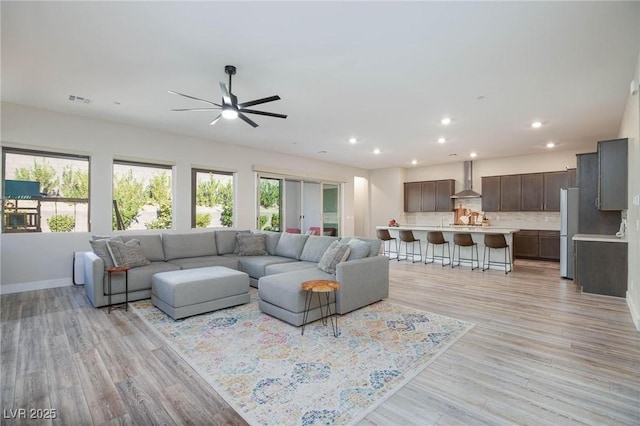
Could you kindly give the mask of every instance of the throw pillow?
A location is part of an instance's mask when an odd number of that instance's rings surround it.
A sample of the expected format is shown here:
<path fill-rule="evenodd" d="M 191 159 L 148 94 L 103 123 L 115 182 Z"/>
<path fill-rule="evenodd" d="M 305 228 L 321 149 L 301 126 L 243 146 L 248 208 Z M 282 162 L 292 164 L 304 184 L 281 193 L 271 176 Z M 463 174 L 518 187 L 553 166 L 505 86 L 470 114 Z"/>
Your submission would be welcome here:
<path fill-rule="evenodd" d="M 360 259 L 368 257 L 370 249 L 369 244 L 361 240 L 353 238 L 347 243 L 350 247 L 350 252 L 348 260 L 353 260 Z"/>
<path fill-rule="evenodd" d="M 139 240 L 133 239 L 125 243 L 113 240 L 107 240 L 107 245 L 115 266 L 118 267 L 122 266 L 135 267 L 149 265 L 150 261 L 144 256 Z"/>
<path fill-rule="evenodd" d="M 263 234 L 252 234 L 238 233 L 236 236 L 238 251 L 238 256 L 260 256 L 267 255 L 266 245 L 266 241 L 267 237 Z"/>
<path fill-rule="evenodd" d="M 114 267 L 115 265 L 107 247 L 107 242 L 110 240 L 106 238 L 104 239 L 100 239 L 90 240 L 89 242 L 91 246 L 93 251 L 97 256 L 103 260 L 105 269 Z"/>
<path fill-rule="evenodd" d="M 349 244 L 341 244 L 337 241 L 334 241 L 327 249 L 318 264 L 318 268 L 323 271 L 332 274 L 336 274 L 336 265 L 341 262 L 345 260 L 349 256 L 350 248 Z"/>

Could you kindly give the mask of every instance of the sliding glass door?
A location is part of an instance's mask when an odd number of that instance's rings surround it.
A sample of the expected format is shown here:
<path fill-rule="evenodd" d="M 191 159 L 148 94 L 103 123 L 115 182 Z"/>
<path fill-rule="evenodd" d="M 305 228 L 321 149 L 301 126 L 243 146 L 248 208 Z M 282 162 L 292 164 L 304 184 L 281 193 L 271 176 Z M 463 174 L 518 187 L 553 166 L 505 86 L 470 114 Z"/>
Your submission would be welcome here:
<path fill-rule="evenodd" d="M 317 235 L 340 236 L 340 185 L 338 184 L 301 180 L 301 179 L 259 176 L 258 181 L 259 192 L 258 197 L 258 229 Z"/>

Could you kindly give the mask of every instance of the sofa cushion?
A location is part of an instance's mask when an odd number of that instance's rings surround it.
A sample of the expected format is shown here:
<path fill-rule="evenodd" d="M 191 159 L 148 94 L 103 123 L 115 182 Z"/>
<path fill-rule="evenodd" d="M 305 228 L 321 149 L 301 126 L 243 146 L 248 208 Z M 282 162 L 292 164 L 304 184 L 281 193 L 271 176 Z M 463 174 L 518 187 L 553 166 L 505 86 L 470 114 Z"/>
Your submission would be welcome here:
<path fill-rule="evenodd" d="M 352 238 L 347 243 L 350 247 L 350 252 L 347 260 L 355 260 L 365 258 L 369 256 L 370 248 L 369 244 L 357 238 Z"/>
<path fill-rule="evenodd" d="M 157 261 L 161 261 L 165 260 L 162 240 L 160 234 L 154 234 L 150 235 L 122 235 L 121 238 L 125 243 L 133 239 L 137 239 L 140 243 L 145 257 L 152 262 Z"/>
<path fill-rule="evenodd" d="M 212 230 L 207 232 L 179 233 L 166 233 L 162 235 L 162 241 L 164 250 L 165 260 L 170 260 L 182 258 L 187 258 L 203 256 L 213 256 L 217 255 L 215 239 L 215 234 Z"/>
<path fill-rule="evenodd" d="M 152 276 L 157 273 L 176 270 L 180 270 L 179 266 L 163 261 L 161 262 L 151 262 L 149 265 L 133 268 L 128 271 L 128 287 L 129 293 L 146 290 L 151 290 L 151 286 Z M 124 274 L 113 274 L 112 279 L 112 294 L 124 293 L 125 289 L 125 283 Z M 106 296 L 107 288 L 106 284 L 107 280 L 107 275 L 105 272 L 104 284 L 104 290 Z"/>
<path fill-rule="evenodd" d="M 300 260 L 305 261 L 318 263 L 328 248 L 333 242 L 339 239 L 336 237 L 322 236 L 318 236 L 310 235 L 307 240 L 300 256 Z"/>
<path fill-rule="evenodd" d="M 266 248 L 269 255 L 274 255 L 281 233 L 273 231 L 255 231 L 254 234 L 263 234 L 267 236 L 266 243 Z"/>
<path fill-rule="evenodd" d="M 295 262 L 295 260 L 287 257 L 271 256 L 239 256 L 236 258 L 240 264 L 240 270 L 247 273 L 251 277 L 258 279 L 266 274 L 265 268 L 269 265 L 278 264 L 278 263 Z"/>
<path fill-rule="evenodd" d="M 311 268 L 287 273 L 265 276 L 259 279 L 258 292 L 260 300 L 264 301 L 295 313 L 300 313 L 304 312 L 305 306 L 305 293 L 301 288 L 301 284 L 306 281 L 313 280 L 335 280 L 335 276 L 322 271 L 316 268 Z M 318 297 L 312 297 L 312 308 L 318 307 Z M 332 292 L 330 301 L 333 302 L 334 292 Z"/>
<path fill-rule="evenodd" d="M 300 261 L 298 262 L 290 262 L 282 263 L 267 265 L 265 269 L 265 275 L 271 275 L 284 273 L 306 269 L 317 269 L 317 262 Z"/>
<path fill-rule="evenodd" d="M 190 269 L 215 266 L 223 266 L 232 269 L 239 270 L 239 263 L 237 259 L 224 256 L 204 256 L 200 257 L 176 259 L 168 261 L 168 262 L 178 266 L 182 269 Z"/>
<path fill-rule="evenodd" d="M 309 236 L 298 234 L 282 233 L 275 250 L 275 255 L 289 258 L 299 260 L 305 244 Z"/>
<path fill-rule="evenodd" d="M 360 237 L 344 237 L 339 241 L 343 244 L 347 244 L 351 239 L 357 239 L 363 241 L 369 245 L 369 253 L 367 257 L 376 256 L 379 254 L 381 245 L 381 240 L 377 239 L 368 238 Z"/>
<path fill-rule="evenodd" d="M 350 246 L 347 244 L 342 244 L 338 241 L 334 241 L 329 247 L 324 254 L 320 260 L 318 264 L 318 269 L 330 274 L 335 274 L 336 266 L 339 263 L 347 259 L 350 251 Z"/>
<path fill-rule="evenodd" d="M 260 256 L 267 255 L 266 242 L 267 236 L 264 234 L 254 234 L 238 233 L 236 237 L 238 249 L 238 256 Z"/>
<path fill-rule="evenodd" d="M 107 240 L 112 239 L 119 241 L 124 241 L 119 237 L 113 237 L 113 238 L 97 236 L 93 236 L 93 239 L 89 241 L 90 244 L 94 253 L 103 260 L 104 266 L 105 269 L 114 267 L 115 265 L 112 258 L 107 246 Z"/>
<path fill-rule="evenodd" d="M 113 240 L 107 240 L 107 247 L 116 267 L 125 266 L 132 268 L 149 265 L 150 261 L 144 256 L 140 242 L 135 239 L 133 239 L 125 243 L 121 241 Z"/>
<path fill-rule="evenodd" d="M 241 231 L 235 230 L 215 230 L 215 238 L 217 250 L 218 255 L 223 255 L 228 254 L 237 253 L 236 235 L 239 233 L 248 233 L 251 231 L 245 230 Z"/>

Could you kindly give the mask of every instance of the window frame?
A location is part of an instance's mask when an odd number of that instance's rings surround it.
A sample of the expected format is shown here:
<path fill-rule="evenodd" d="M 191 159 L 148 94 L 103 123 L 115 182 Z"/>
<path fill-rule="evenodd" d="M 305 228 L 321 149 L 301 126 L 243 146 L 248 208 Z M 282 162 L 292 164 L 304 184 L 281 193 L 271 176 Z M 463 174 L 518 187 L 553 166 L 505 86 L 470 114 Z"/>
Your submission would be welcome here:
<path fill-rule="evenodd" d="M 233 223 L 235 226 L 236 220 L 236 172 L 232 171 L 216 169 L 214 168 L 192 167 L 191 170 L 191 229 L 199 229 L 196 224 L 197 192 L 197 185 L 198 187 L 197 177 L 198 173 L 214 174 L 218 175 L 229 176 L 232 178 L 232 186 L 233 200 L 232 204 L 233 214 Z"/>
<path fill-rule="evenodd" d="M 86 200 L 87 208 L 87 216 L 86 231 L 82 230 L 75 230 L 75 225 L 73 230 L 64 232 L 64 233 L 83 232 L 91 232 L 91 156 L 86 154 L 80 154 L 61 151 L 51 151 L 47 149 L 41 149 L 23 148 L 8 146 L 2 146 L 2 153 L 1 175 L 2 181 L 2 205 L 0 205 L 0 212 L 2 223 L 1 230 L 1 234 L 48 233 L 53 233 L 55 231 L 43 232 L 40 226 L 40 231 L 6 231 L 4 221 L 5 210 L 4 195 L 7 167 L 6 168 L 7 158 L 7 154 L 49 158 L 67 160 L 86 161 L 87 167 L 87 198 L 66 198 L 62 197 L 58 200 L 52 199 L 51 201 L 45 198 L 52 198 L 44 195 L 45 200 L 39 200 L 39 203 L 44 202 L 65 202 L 65 200 L 74 200 L 66 202 L 81 203 L 85 203 L 77 200 Z M 42 214 L 40 213 L 39 221 L 42 222 Z"/>
<path fill-rule="evenodd" d="M 113 202 L 113 193 L 116 174 L 114 169 L 116 165 L 121 166 L 143 167 L 155 169 L 168 170 L 170 174 L 171 182 L 171 218 L 172 224 L 171 228 L 164 228 L 158 230 L 170 230 L 175 229 L 175 220 L 176 212 L 175 208 L 174 185 L 175 181 L 174 176 L 174 165 L 160 162 L 154 162 L 113 158 L 111 169 L 112 170 L 111 183 L 111 192 L 112 204 Z M 113 229 L 113 224 L 111 227 L 113 232 L 138 232 L 151 230 L 144 223 L 145 229 L 127 229 L 121 230 L 117 229 Z M 113 203 L 112 205 L 112 213 L 113 211 Z"/>

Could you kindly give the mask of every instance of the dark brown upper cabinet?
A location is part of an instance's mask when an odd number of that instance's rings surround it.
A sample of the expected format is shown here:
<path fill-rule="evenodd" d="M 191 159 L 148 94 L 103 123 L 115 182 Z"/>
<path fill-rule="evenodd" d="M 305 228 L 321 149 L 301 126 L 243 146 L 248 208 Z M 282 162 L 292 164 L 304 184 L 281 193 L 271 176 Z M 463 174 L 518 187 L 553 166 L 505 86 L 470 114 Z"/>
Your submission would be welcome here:
<path fill-rule="evenodd" d="M 627 194 L 628 178 L 628 139 L 616 139 L 618 140 L 602 141 L 598 142 L 598 210 L 625 210 L 628 206 Z"/>
<path fill-rule="evenodd" d="M 482 210 L 486 212 L 495 212 L 500 211 L 501 187 L 501 177 L 498 176 L 481 177 L 482 185 Z"/>
<path fill-rule="evenodd" d="M 432 212 L 436 210 L 436 181 L 427 181 L 421 183 L 421 195 L 422 193 L 421 210 L 419 211 L 426 212 Z"/>
<path fill-rule="evenodd" d="M 505 176 L 501 176 L 500 186 L 501 194 L 501 211 L 521 211 L 521 199 L 522 191 L 521 180 L 521 175 L 507 175 Z"/>
<path fill-rule="evenodd" d="M 413 182 L 404 183 L 404 212 L 451 212 L 453 208 L 453 201 L 451 197 L 455 192 L 455 180 L 451 179 L 446 180 Z"/>
<path fill-rule="evenodd" d="M 577 169 L 575 168 L 570 168 L 572 169 L 567 169 L 567 187 L 569 188 L 573 188 L 577 187 Z"/>
<path fill-rule="evenodd" d="M 543 205 L 544 201 L 544 192 L 545 174 L 541 173 L 533 173 L 529 174 L 525 174 L 521 175 L 521 211 L 542 211 L 544 207 Z"/>
<path fill-rule="evenodd" d="M 410 182 L 404 184 L 404 212 L 417 212 L 421 211 L 421 202 L 422 198 L 421 189 L 421 182 Z"/>
<path fill-rule="evenodd" d="M 454 201 L 451 197 L 455 192 L 455 180 L 451 179 L 446 180 L 440 180 L 436 181 L 436 195 L 435 204 L 436 202 L 435 211 L 438 212 L 452 212 L 454 205 Z"/>
<path fill-rule="evenodd" d="M 544 173 L 544 211 L 560 211 L 560 189 L 568 187 L 568 171 L 560 171 L 558 172 L 550 172 Z"/>

